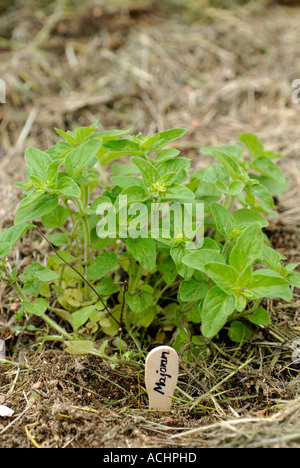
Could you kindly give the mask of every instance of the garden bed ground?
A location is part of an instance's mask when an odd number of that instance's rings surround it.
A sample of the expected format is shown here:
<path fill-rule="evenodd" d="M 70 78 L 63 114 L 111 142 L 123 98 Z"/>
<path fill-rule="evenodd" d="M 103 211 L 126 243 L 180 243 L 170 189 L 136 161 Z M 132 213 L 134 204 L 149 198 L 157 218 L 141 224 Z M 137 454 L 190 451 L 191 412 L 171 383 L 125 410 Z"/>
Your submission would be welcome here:
<path fill-rule="evenodd" d="M 60 1 L 36 10 L 30 1 L 16 10 L 12 8 L 2 11 L 0 19 L 0 76 L 7 83 L 7 102 L 0 107 L 1 137 L 0 162 L 0 227 L 11 226 L 20 195 L 13 182 L 24 178 L 23 148 L 31 145 L 44 150 L 57 140 L 52 127 L 71 129 L 79 124 L 90 124 L 99 119 L 99 128 L 128 128 L 134 132 L 152 132 L 174 127 L 184 127 L 189 130 L 180 143 L 181 151 L 193 159 L 194 168 L 207 162 L 199 157 L 199 148 L 213 144 L 237 143 L 239 132 L 255 132 L 266 146 L 287 156 L 280 164 L 292 186 L 278 201 L 278 217 L 272 220 L 266 232 L 275 248 L 292 262 L 300 262 L 300 151 L 299 128 L 300 106 L 291 101 L 292 81 L 300 77 L 299 30 L 300 8 L 283 6 L 271 1 L 252 1 L 243 7 L 222 10 L 211 7 L 199 8 L 199 1 L 189 2 L 189 8 L 181 8 L 176 0 L 168 2 L 119 2 L 115 2 L 80 3 L 73 11 L 62 9 Z M 6 343 L 6 359 L 15 362 L 0 365 L 0 402 L 15 410 L 12 418 L 0 418 L 0 447 L 126 447 L 190 447 L 300 447 L 299 364 L 292 362 L 293 342 L 300 337 L 299 289 L 290 305 L 268 300 L 265 305 L 271 313 L 273 323 L 263 330 L 257 329 L 248 342 L 241 347 L 235 346 L 223 335 L 209 343 L 207 357 L 189 364 L 183 357 L 173 411 L 165 414 L 148 411 L 143 379 L 143 359 L 137 355 L 138 366 L 113 367 L 96 357 L 69 356 L 56 344 L 49 344 L 36 355 L 35 331 L 13 334 L 15 296 L 2 282 L 0 292 L 0 339 Z M 20 241 L 11 258 L 11 264 L 21 268 L 47 251 L 37 235 L 31 232 Z M 43 323 L 35 322 L 36 327 L 43 328 Z"/>

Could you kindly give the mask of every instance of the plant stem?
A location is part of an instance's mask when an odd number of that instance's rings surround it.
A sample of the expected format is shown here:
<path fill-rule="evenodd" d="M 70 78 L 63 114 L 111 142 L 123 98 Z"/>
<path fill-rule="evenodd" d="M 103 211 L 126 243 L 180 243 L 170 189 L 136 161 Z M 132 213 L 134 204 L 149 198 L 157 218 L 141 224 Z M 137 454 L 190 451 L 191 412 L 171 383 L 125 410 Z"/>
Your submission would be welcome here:
<path fill-rule="evenodd" d="M 251 309 L 245 310 L 241 312 L 237 312 L 232 314 L 229 318 L 228 322 L 230 322 L 238 318 L 240 319 L 241 318 L 246 317 L 254 313 L 257 308 L 259 305 L 262 299 L 260 298 L 256 300 L 256 301 Z"/>
<path fill-rule="evenodd" d="M 230 213 L 233 206 L 235 200 L 235 196 L 231 196 L 230 199 L 230 200 L 229 204 L 227 208 Z"/>
<path fill-rule="evenodd" d="M 135 292 L 138 286 L 143 274 L 144 269 L 141 267 L 139 267 L 138 271 L 134 280 L 132 284 L 131 292 Z"/>
<path fill-rule="evenodd" d="M 61 335 L 65 337 L 66 339 L 71 340 L 73 339 L 73 336 L 68 333 L 54 321 L 49 317 L 45 314 L 40 315 L 40 316 L 49 326 L 58 331 Z"/>
<path fill-rule="evenodd" d="M 54 321 L 51 319 L 44 313 L 44 314 L 39 315 L 45 322 L 62 335 L 69 340 L 71 340 L 72 336 L 70 335 L 61 327 Z M 8 269 L 4 266 L 4 270 L 7 277 L 11 285 L 14 289 L 22 301 L 29 302 L 19 285 L 12 277 Z"/>
<path fill-rule="evenodd" d="M 44 239 L 46 240 L 50 247 L 60 259 L 61 260 L 69 267 L 80 276 L 80 277 L 83 281 L 96 295 L 102 304 L 104 308 L 106 311 L 115 322 L 120 326 L 120 324 L 116 318 L 112 315 L 109 309 L 103 300 L 101 296 L 90 282 L 74 267 L 62 257 L 61 256 L 54 247 L 51 243 L 38 227 L 36 227 L 37 230 Z"/>
<path fill-rule="evenodd" d="M 74 198 L 74 201 L 77 205 L 82 216 L 83 227 L 84 237 L 84 259 L 85 273 L 85 277 L 87 277 L 87 272 L 90 260 L 90 237 L 89 226 L 87 216 L 85 212 L 84 207 L 80 199 Z M 88 301 L 90 297 L 90 293 L 89 288 L 87 284 L 85 284 L 85 296 Z"/>
<path fill-rule="evenodd" d="M 73 228 L 71 235 L 69 236 L 70 242 L 69 246 L 68 247 L 68 251 L 70 251 L 71 246 L 73 239 L 74 239 L 77 228 L 80 222 L 80 220 L 75 221 L 74 215 L 69 205 L 67 200 L 64 200 L 65 207 L 68 209 L 70 216 L 72 222 Z M 79 254 L 79 245 L 77 237 L 76 239 L 75 237 L 77 250 L 78 256 Z"/>

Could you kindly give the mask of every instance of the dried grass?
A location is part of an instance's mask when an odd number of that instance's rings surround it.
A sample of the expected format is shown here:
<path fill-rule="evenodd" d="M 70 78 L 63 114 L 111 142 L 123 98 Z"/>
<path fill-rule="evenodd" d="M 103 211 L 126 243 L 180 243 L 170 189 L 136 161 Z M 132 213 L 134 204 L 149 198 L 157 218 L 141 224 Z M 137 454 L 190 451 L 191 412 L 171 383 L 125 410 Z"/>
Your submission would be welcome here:
<path fill-rule="evenodd" d="M 196 167 L 204 163 L 198 156 L 199 147 L 213 144 L 229 144 L 237 141 L 239 132 L 256 132 L 268 147 L 286 155 L 289 159 L 281 163 L 291 181 L 292 189 L 284 198 L 284 205 L 294 209 L 295 192 L 298 188 L 300 142 L 298 136 L 299 107 L 291 101 L 292 81 L 298 77 L 300 62 L 298 31 L 300 8 L 264 7 L 265 2 L 256 1 L 236 10 L 219 10 L 198 7 L 178 13 L 169 13 L 163 8 L 167 3 L 133 3 L 119 8 L 111 4 L 109 9 L 102 3 L 80 4 L 79 10 L 71 11 L 57 2 L 52 10 L 33 10 L 28 6 L 4 15 L 0 19 L 0 73 L 7 85 L 7 102 L 1 109 L 1 168 L 14 178 L 17 167 L 20 177 L 23 171 L 22 156 L 25 147 L 32 144 L 44 149 L 56 141 L 53 126 L 70 129 L 79 124 L 89 124 L 98 119 L 102 128 L 125 127 L 135 132 L 151 132 L 177 126 L 186 127 L 189 131 L 180 144 L 180 149 L 194 158 Z M 284 222 L 300 222 L 300 214 L 297 210 L 282 215 Z"/>
<path fill-rule="evenodd" d="M 267 147 L 288 157 L 280 161 L 292 187 L 280 200 L 280 211 L 269 230 L 271 241 L 292 261 L 300 261 L 299 246 L 300 207 L 298 202 L 300 171 L 299 106 L 291 102 L 292 80 L 299 78 L 300 60 L 299 22 L 300 8 L 287 8 L 270 1 L 250 1 L 245 7 L 217 11 L 208 0 L 199 9 L 199 2 L 191 0 L 188 8 L 181 8 L 180 2 L 123 2 L 93 2 L 79 2 L 73 12 L 61 1 L 35 10 L 33 2 L 21 3 L 17 11 L 11 10 L 0 17 L 0 76 L 7 83 L 7 103 L 0 107 L 1 148 L 0 153 L 0 227 L 12 222 L 19 194 L 12 184 L 24 177 L 23 154 L 25 147 L 32 145 L 44 150 L 57 141 L 52 127 L 71 129 L 78 125 L 92 124 L 98 118 L 100 128 L 127 128 L 131 131 L 154 132 L 173 127 L 187 127 L 188 133 L 178 142 L 183 154 L 192 158 L 195 167 L 200 167 L 208 161 L 199 156 L 199 148 L 213 144 L 229 144 L 237 142 L 239 132 L 256 132 Z M 125 419 L 106 417 L 100 412 L 94 421 L 90 413 L 72 409 L 67 397 L 48 414 L 40 408 L 28 407 L 22 381 L 19 394 L 22 405 L 18 429 L 28 440 L 20 439 L 25 446 L 44 440 L 50 446 L 80 446 L 80 442 L 68 428 L 64 440 L 57 439 L 59 428 L 65 427 L 59 416 L 68 411 L 74 427 L 88 421 L 91 433 L 87 435 L 87 445 L 92 444 L 95 425 L 100 430 L 95 440 L 105 446 L 116 441 L 125 446 L 163 446 L 167 443 L 174 447 L 300 447 L 299 369 L 291 364 L 292 342 L 299 334 L 299 303 L 285 305 L 268 300 L 266 307 L 275 319 L 264 335 L 259 330 L 247 349 L 226 350 L 213 344 L 210 357 L 191 368 L 188 374 L 183 370 L 179 387 L 186 393 L 187 403 L 174 406 L 182 412 L 172 414 L 173 423 L 145 412 L 142 398 L 140 410 L 136 408 L 136 394 L 132 410 L 127 410 Z M 2 391 L 20 380 L 19 369 L 15 375 L 8 376 Z M 91 393 L 85 394 L 84 386 L 88 384 L 82 380 L 81 390 L 92 409 Z M 204 399 L 199 382 L 211 389 Z M 31 426 L 38 416 L 44 424 L 40 427 Z M 133 425 L 132 437 L 125 432 L 131 421 Z M 12 433 L 7 428 L 6 436 L 9 445 Z M 249 357 L 250 349 L 255 349 L 253 360 Z M 118 431 L 126 436 L 119 442 Z M 53 426 L 53 433 L 49 428 L 48 415 Z M 104 425 L 99 427 L 99 417 Z"/>

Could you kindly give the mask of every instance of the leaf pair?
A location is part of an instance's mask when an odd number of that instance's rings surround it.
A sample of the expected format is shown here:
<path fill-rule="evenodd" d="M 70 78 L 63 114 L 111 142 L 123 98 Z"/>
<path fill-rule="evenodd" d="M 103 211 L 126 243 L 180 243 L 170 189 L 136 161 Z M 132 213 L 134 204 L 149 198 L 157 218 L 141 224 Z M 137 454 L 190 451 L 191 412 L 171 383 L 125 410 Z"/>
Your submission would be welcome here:
<path fill-rule="evenodd" d="M 182 261 L 188 266 L 205 273 L 213 282 L 214 286 L 210 289 L 204 300 L 201 317 L 203 334 L 209 338 L 213 337 L 225 324 L 232 313 L 236 310 L 240 312 L 246 307 L 247 301 L 266 297 L 290 300 L 292 296 L 288 281 L 277 273 L 271 270 L 259 269 L 253 272 L 252 267 L 253 263 L 260 260 L 263 250 L 263 237 L 259 223 L 254 223 L 249 225 L 239 237 L 229 256 L 229 264 L 225 264 L 225 259 L 221 253 L 215 250 L 201 249 L 185 257 Z"/>
<path fill-rule="evenodd" d="M 148 154 L 159 151 L 163 148 L 168 144 L 184 135 L 187 130 L 179 128 L 177 129 L 173 129 L 167 130 L 145 138 L 140 138 L 122 139 L 108 142 L 104 143 L 104 147 L 108 150 L 114 152 L 121 152 L 127 154 L 137 154 L 142 155 L 146 150 Z"/>
<path fill-rule="evenodd" d="M 185 186 L 178 183 L 177 180 L 182 170 L 186 168 L 191 163 L 185 158 L 180 158 L 170 161 L 170 160 L 162 162 L 157 168 L 148 161 L 138 157 L 132 157 L 133 164 L 137 166 L 142 176 L 144 184 L 151 196 L 155 197 L 159 197 L 161 201 L 167 200 L 168 201 L 176 201 L 187 202 L 193 200 L 195 197 L 194 193 Z"/>

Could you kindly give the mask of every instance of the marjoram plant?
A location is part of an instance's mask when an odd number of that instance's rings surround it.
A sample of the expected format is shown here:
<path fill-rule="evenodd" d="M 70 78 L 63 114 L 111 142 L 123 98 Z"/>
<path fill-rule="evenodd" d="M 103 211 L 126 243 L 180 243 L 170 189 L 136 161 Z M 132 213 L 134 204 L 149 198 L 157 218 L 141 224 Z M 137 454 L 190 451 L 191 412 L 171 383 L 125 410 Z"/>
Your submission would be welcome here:
<path fill-rule="evenodd" d="M 44 152 L 32 147 L 26 148 L 27 181 L 15 184 L 25 192 L 12 226 L 0 233 L 0 267 L 8 285 L 14 288 L 21 301 L 16 314 L 20 324 L 34 315 L 41 316 L 49 326 L 40 346 L 47 340 L 64 341 L 70 353 L 89 353 L 105 356 L 105 347 L 109 340 L 124 346 L 131 339 L 140 350 L 148 343 L 171 343 L 177 350 L 188 342 L 196 350 L 225 330 L 233 342 L 243 342 L 250 337 L 253 327 L 269 325 L 270 315 L 260 304 L 264 298 L 292 301 L 292 286 L 300 287 L 300 274 L 294 271 L 298 264 L 284 265 L 285 258 L 272 248 L 262 229 L 268 226 L 267 216 L 275 216 L 274 197 L 288 188 L 284 175 L 274 160 L 282 156 L 265 149 L 259 138 L 252 134 L 240 134 L 240 145 L 201 148 L 200 153 L 211 156 L 216 162 L 194 172 L 189 158 L 180 156 L 180 151 L 166 146 L 185 134 L 185 129 L 172 129 L 144 137 L 140 134 L 133 136 L 118 130 L 97 132 L 97 123 L 89 127 L 80 127 L 68 132 L 55 129 L 63 139 Z M 10 268 L 9 255 L 18 240 L 30 229 L 35 229 L 51 247 L 46 263 L 33 262 L 21 272 Z M 104 340 L 100 350 L 93 346 L 96 340 Z M 105 171 L 109 164 L 112 175 L 108 178 Z M 201 220 L 196 214 L 201 205 Z M 180 215 L 185 217 L 183 230 Z"/>

